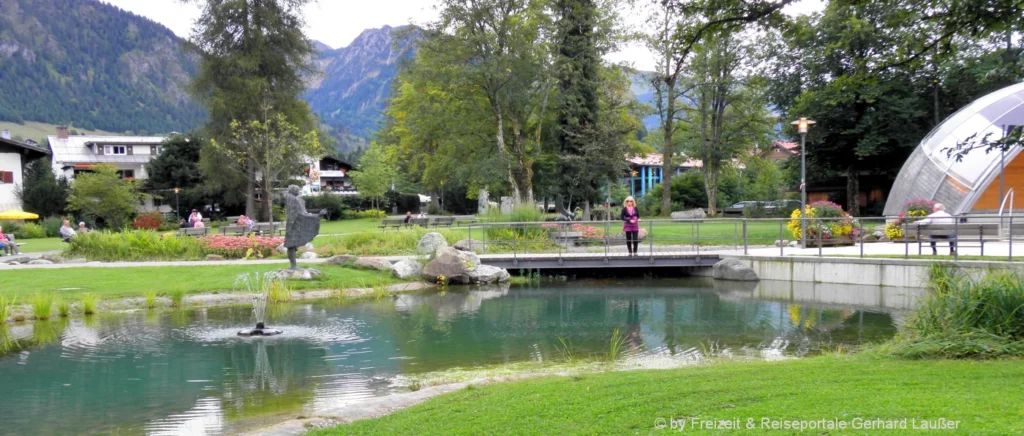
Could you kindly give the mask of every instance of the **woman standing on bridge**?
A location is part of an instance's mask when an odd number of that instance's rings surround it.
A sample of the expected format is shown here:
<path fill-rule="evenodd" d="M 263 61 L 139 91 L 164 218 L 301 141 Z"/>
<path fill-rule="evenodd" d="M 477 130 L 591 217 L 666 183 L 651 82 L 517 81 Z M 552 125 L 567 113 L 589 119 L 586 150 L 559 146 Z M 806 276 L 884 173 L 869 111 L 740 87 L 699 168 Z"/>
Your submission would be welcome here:
<path fill-rule="evenodd" d="M 637 209 L 635 205 L 635 200 L 632 196 L 625 198 L 624 205 L 621 211 L 620 218 L 624 223 L 623 230 L 626 236 L 626 245 L 629 252 L 629 256 L 636 256 L 639 242 L 638 238 L 640 217 Z"/>

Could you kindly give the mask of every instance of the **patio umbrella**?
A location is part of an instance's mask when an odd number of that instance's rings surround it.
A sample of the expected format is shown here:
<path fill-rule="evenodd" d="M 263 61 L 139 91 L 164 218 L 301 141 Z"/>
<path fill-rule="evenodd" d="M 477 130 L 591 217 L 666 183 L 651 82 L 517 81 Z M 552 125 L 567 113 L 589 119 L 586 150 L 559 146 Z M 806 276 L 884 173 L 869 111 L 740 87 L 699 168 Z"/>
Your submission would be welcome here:
<path fill-rule="evenodd" d="M 7 220 L 26 220 L 37 219 L 40 217 L 36 214 L 19 210 L 7 210 L 9 211 L 0 212 L 0 219 Z"/>

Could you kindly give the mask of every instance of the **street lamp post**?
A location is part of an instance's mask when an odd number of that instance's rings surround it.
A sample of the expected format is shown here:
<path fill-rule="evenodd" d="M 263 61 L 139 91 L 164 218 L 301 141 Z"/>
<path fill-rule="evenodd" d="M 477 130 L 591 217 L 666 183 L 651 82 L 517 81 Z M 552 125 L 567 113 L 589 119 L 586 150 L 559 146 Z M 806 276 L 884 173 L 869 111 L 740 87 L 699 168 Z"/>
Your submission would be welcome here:
<path fill-rule="evenodd" d="M 639 174 L 636 170 L 632 170 L 631 172 L 630 185 L 631 196 L 635 196 L 635 180 L 638 174 Z"/>
<path fill-rule="evenodd" d="M 805 150 L 806 136 L 809 126 L 815 124 L 815 121 L 809 120 L 802 116 L 800 119 L 791 123 L 797 127 L 797 130 L 801 137 L 801 182 L 800 186 L 801 194 L 801 216 L 802 220 L 801 227 L 801 246 L 806 248 L 806 242 L 807 211 L 806 207 L 807 203 L 806 178 L 806 152 Z"/>
<path fill-rule="evenodd" d="M 180 209 L 179 196 L 180 188 L 175 187 L 174 190 L 176 202 L 176 215 L 179 219 L 180 221 Z"/>

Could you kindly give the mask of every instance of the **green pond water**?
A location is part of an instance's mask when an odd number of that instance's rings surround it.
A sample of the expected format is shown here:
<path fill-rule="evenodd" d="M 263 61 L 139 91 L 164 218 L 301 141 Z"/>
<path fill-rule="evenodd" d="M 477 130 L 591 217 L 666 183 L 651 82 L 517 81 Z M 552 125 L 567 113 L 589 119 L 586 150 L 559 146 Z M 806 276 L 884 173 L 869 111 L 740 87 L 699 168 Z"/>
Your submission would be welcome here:
<path fill-rule="evenodd" d="M 915 295 L 909 291 L 769 283 L 730 288 L 700 280 L 585 280 L 565 283 L 547 282 L 531 286 L 406 295 L 391 299 L 347 305 L 326 301 L 273 305 L 268 311 L 268 326 L 283 329 L 284 335 L 271 338 L 239 338 L 235 332 L 252 324 L 250 308 L 240 306 L 157 312 L 138 311 L 64 320 L 0 326 L 0 420 L 3 434 L 223 434 L 355 403 L 373 397 L 408 391 L 401 381 L 411 375 L 520 362 L 564 362 L 560 339 L 570 341 L 577 357 L 594 357 L 606 352 L 614 329 L 626 337 L 625 364 L 654 368 L 682 365 L 715 356 L 768 359 L 807 355 L 842 345 L 882 341 L 892 336 Z"/>

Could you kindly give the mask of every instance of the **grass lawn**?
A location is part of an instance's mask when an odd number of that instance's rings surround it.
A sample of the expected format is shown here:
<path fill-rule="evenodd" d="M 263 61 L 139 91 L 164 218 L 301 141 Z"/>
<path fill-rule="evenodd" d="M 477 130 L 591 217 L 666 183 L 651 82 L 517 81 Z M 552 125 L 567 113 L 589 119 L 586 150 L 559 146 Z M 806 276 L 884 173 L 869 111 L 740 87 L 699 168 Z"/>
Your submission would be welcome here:
<path fill-rule="evenodd" d="M 350 233 L 365 231 L 375 231 L 380 232 L 379 227 L 381 220 L 379 219 L 364 218 L 366 219 L 339 220 L 337 221 L 321 221 L 320 235 L 328 235 Z"/>
<path fill-rule="evenodd" d="M 234 265 L 212 266 L 95 268 L 89 267 L 54 269 L 32 269 L 5 271 L 0 282 L 0 295 L 22 301 L 39 292 L 53 292 L 65 297 L 74 297 L 83 293 L 93 293 L 102 298 L 112 298 L 140 296 L 147 291 L 162 293 L 181 290 L 191 293 L 235 291 L 234 281 L 238 275 L 244 273 L 269 271 L 282 268 L 282 264 L 265 265 Z M 335 289 L 400 283 L 388 273 L 360 270 L 345 267 L 317 266 L 324 273 L 318 281 L 289 281 L 289 286 L 296 290 L 309 289 Z"/>
<path fill-rule="evenodd" d="M 668 370 L 627 371 L 568 377 L 554 377 L 468 388 L 380 418 L 317 431 L 311 435 L 430 434 L 466 435 L 483 434 L 561 435 L 580 434 L 667 434 L 680 432 L 679 428 L 656 429 L 656 420 L 684 420 L 685 433 L 716 434 L 795 434 L 799 431 L 761 428 L 762 417 L 774 420 L 838 420 L 853 425 L 859 420 L 907 420 L 907 429 L 887 432 L 900 434 L 921 432 L 909 426 L 943 418 L 959 422 L 956 433 L 1002 435 L 1024 433 L 1024 388 L 1024 367 L 1019 360 L 976 361 L 966 360 L 940 360 L 910 361 L 862 356 L 812 358 L 777 362 L 737 362 Z M 739 421 L 741 431 L 709 430 L 691 426 L 693 417 L 705 422 Z M 880 431 L 849 428 L 842 430 L 805 430 L 810 434 L 874 434 Z M 754 429 L 747 429 L 748 419 L 753 419 Z"/>
<path fill-rule="evenodd" d="M 50 251 L 62 251 L 66 245 L 62 242 L 60 238 L 55 237 L 53 238 L 23 239 L 16 240 L 19 242 L 25 243 L 25 245 L 20 246 L 19 250 L 24 253 L 32 253 Z"/>

